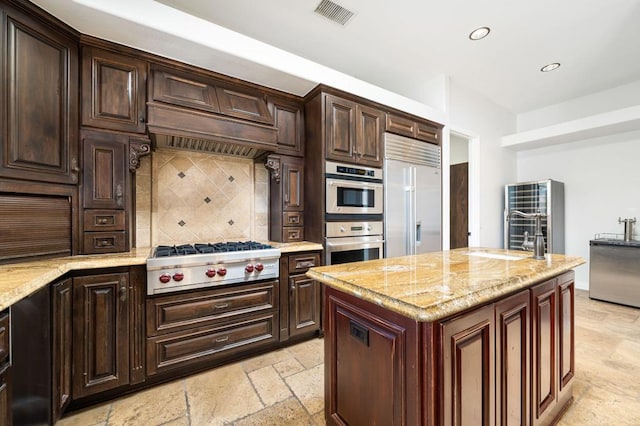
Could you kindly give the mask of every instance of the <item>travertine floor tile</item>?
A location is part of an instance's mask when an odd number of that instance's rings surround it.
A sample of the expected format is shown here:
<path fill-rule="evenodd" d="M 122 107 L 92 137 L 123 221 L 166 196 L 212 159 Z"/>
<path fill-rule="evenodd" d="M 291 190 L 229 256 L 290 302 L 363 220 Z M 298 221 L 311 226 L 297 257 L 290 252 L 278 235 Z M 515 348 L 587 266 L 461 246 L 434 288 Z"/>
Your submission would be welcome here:
<path fill-rule="evenodd" d="M 284 400 L 292 396 L 291 392 L 273 366 L 268 366 L 257 370 L 255 370 L 249 373 L 249 377 L 259 396 L 262 401 L 267 407 Z"/>
<path fill-rule="evenodd" d="M 261 355 L 247 359 L 241 362 L 244 371 L 248 373 L 252 371 L 284 361 L 293 357 L 287 348 L 283 349 Z"/>
<path fill-rule="evenodd" d="M 187 392 L 190 416 L 192 426 L 201 425 L 211 426 L 224 424 L 246 416 L 260 410 L 264 407 L 240 364 L 231 364 L 202 373 L 185 379 L 185 387 Z"/>
<path fill-rule="evenodd" d="M 65 426 L 89 426 L 106 425 L 107 420 L 111 406 L 110 402 L 101 405 L 74 413 L 72 416 L 61 419 L 56 425 Z"/>
<path fill-rule="evenodd" d="M 287 377 L 300 372 L 306 369 L 294 358 L 293 358 L 277 363 L 273 365 L 275 369 L 280 375 L 282 378 Z"/>
<path fill-rule="evenodd" d="M 296 396 L 305 407 L 310 414 L 318 413 L 324 409 L 324 364 L 320 364 L 315 367 L 285 378 L 286 383 L 288 384 Z"/>
<path fill-rule="evenodd" d="M 324 362 L 324 339 L 320 339 L 318 338 L 289 347 L 288 350 L 304 367 L 308 369 L 318 365 Z"/>
<path fill-rule="evenodd" d="M 313 421 L 305 409 L 296 398 L 290 398 L 238 421 L 234 422 L 232 426 L 299 426 L 314 425 Z"/>
<path fill-rule="evenodd" d="M 177 381 L 165 385 L 161 387 L 155 387 L 117 400 L 113 402 L 109 418 L 109 426 L 125 426 L 141 424 L 150 425 L 160 425 L 181 417 L 186 417 L 187 411 L 186 398 L 182 381 Z"/>

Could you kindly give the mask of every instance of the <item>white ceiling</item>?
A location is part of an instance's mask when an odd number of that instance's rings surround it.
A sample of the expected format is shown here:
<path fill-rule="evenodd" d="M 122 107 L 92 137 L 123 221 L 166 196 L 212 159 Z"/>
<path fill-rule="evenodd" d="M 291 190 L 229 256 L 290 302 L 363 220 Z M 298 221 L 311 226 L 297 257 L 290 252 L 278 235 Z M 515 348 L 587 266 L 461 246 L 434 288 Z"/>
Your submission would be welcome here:
<path fill-rule="evenodd" d="M 128 0 L 127 10 L 136 4 L 158 13 L 182 15 L 176 9 L 365 81 L 413 99 L 424 99 L 422 91 L 435 78 L 447 76 L 455 83 L 480 93 L 515 113 L 521 113 L 599 91 L 640 80 L 640 0 L 539 0 L 526 2 L 510 0 L 333 0 L 338 4 L 358 13 L 344 28 L 313 13 L 320 0 L 158 0 Z M 189 28 L 151 28 L 144 14 L 134 17 L 105 9 L 98 11 L 98 0 L 32 0 L 37 4 L 82 32 L 136 47 L 302 95 L 316 83 L 280 73 L 236 57 L 223 59 L 223 53 L 206 50 L 206 45 L 195 49 Z M 469 41 L 468 34 L 479 26 L 489 26 L 492 30 L 488 37 L 479 41 Z M 551 62 L 559 62 L 563 65 L 553 73 L 541 73 L 539 68 Z"/>

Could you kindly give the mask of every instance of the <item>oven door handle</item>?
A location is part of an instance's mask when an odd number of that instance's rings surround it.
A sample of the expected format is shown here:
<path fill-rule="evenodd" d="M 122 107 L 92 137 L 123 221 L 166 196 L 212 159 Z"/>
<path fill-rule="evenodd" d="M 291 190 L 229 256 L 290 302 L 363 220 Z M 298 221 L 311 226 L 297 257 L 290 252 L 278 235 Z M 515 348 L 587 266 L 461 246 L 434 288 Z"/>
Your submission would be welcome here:
<path fill-rule="evenodd" d="M 368 248 L 379 245 L 384 243 L 383 239 L 378 240 L 363 242 L 356 242 L 340 243 L 336 243 L 326 242 L 327 247 L 339 247 L 344 248 L 348 247 L 363 248 Z"/>

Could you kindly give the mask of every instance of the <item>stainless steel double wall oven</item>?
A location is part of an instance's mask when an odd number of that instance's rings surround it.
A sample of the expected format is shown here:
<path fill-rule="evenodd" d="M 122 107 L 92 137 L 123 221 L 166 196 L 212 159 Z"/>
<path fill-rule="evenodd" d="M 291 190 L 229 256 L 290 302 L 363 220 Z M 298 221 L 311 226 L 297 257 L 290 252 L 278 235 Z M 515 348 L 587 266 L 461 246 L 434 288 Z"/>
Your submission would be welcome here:
<path fill-rule="evenodd" d="M 325 190 L 326 197 L 325 204 L 326 208 L 325 213 L 326 232 L 325 245 L 325 264 L 335 264 L 374 259 L 383 258 L 383 182 L 382 169 L 358 166 L 327 161 L 325 165 Z"/>

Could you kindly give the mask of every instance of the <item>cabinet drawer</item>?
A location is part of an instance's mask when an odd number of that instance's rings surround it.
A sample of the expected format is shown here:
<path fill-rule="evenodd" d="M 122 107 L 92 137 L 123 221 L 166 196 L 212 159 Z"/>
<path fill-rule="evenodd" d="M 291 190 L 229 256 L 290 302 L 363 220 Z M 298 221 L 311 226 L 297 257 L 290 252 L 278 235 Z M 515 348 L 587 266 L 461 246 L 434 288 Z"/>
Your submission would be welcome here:
<path fill-rule="evenodd" d="M 304 227 L 283 227 L 283 235 L 282 242 L 298 242 L 304 240 Z"/>
<path fill-rule="evenodd" d="M 10 337 L 10 327 L 9 316 L 8 312 L 3 312 L 5 313 L 0 314 L 0 367 L 9 359 Z"/>
<path fill-rule="evenodd" d="M 216 327 L 214 326 L 206 327 L 158 336 L 147 339 L 147 375 L 152 375 L 191 365 L 213 361 L 219 358 L 278 341 L 278 313 L 270 313 Z"/>
<path fill-rule="evenodd" d="M 126 251 L 126 232 L 122 231 L 123 232 L 88 232 L 84 233 L 84 254 L 93 254 L 117 252 L 121 252 Z"/>
<path fill-rule="evenodd" d="M 409 137 L 414 137 L 416 125 L 414 121 L 403 117 L 395 116 L 391 114 L 387 114 L 386 117 L 385 130 L 389 132 Z"/>
<path fill-rule="evenodd" d="M 415 129 L 415 138 L 421 140 L 435 144 L 440 144 L 439 135 L 439 129 L 436 127 L 427 125 L 427 124 L 417 122 Z"/>
<path fill-rule="evenodd" d="M 125 228 L 125 211 L 120 210 L 116 211 L 112 210 L 86 210 L 84 213 L 84 231 L 123 231 Z"/>
<path fill-rule="evenodd" d="M 166 296 L 147 300 L 147 336 L 182 330 L 189 328 L 205 326 L 219 320 L 243 314 L 273 309 L 276 305 L 278 286 L 276 281 L 270 281 L 265 283 L 236 286 L 229 288 L 203 291 L 186 294 Z"/>
<path fill-rule="evenodd" d="M 304 225 L 304 216 L 303 212 L 283 212 L 283 226 L 287 227 L 288 226 L 300 226 Z"/>
<path fill-rule="evenodd" d="M 289 273 L 300 273 L 304 272 L 311 267 L 320 266 L 320 253 L 307 253 L 305 254 L 297 254 L 289 256 Z"/>

